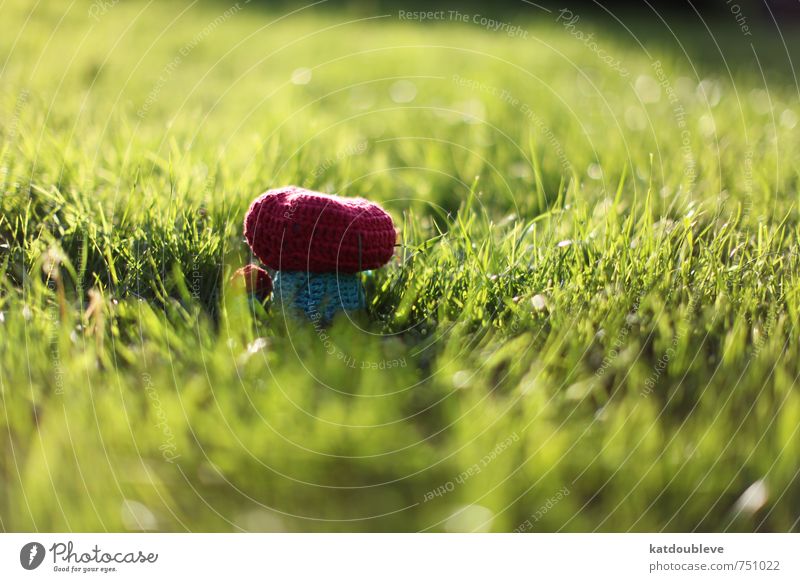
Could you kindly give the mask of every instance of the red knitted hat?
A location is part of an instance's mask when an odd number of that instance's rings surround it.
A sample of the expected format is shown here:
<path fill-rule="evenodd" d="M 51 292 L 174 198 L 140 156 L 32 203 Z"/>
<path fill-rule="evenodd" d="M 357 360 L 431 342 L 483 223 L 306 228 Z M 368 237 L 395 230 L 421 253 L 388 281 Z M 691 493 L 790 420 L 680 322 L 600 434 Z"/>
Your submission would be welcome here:
<path fill-rule="evenodd" d="M 251 204 L 244 221 L 244 233 L 253 252 L 266 266 L 276 270 L 293 271 L 354 273 L 359 271 L 377 268 L 388 262 L 393 254 L 396 234 L 391 217 L 381 207 L 362 198 L 348 198 L 324 194 L 293 186 L 288 186 L 268 191 L 261 195 Z"/>

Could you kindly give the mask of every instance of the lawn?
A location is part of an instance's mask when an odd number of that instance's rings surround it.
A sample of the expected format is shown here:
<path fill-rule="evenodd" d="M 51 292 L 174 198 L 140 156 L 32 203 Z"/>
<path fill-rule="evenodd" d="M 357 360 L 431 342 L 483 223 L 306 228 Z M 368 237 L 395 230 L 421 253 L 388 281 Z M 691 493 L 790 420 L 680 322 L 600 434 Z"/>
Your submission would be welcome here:
<path fill-rule="evenodd" d="M 618 23 L 524 7 L 484 23 L 479 7 L 423 23 L 393 9 L 267 8 L 254 2 L 6 2 L 0 3 L 0 508 L 1 530 L 330 531 L 798 531 L 800 527 L 800 361 L 797 357 L 800 310 L 798 89 L 782 37 L 772 29 L 747 36 L 723 8 L 713 38 L 695 17 L 662 22 L 654 16 Z M 364 274 L 368 310 L 325 326 L 294 320 L 251 299 L 230 276 L 252 258 L 241 231 L 244 213 L 256 194 L 286 184 L 376 200 L 393 216 L 401 243 L 388 267 Z"/>

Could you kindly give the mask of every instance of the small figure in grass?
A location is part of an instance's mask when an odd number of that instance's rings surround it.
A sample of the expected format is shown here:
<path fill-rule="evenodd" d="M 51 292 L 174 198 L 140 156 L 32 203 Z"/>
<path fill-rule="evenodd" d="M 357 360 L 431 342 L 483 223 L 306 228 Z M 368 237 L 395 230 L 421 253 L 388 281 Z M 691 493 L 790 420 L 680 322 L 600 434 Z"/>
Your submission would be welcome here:
<path fill-rule="evenodd" d="M 266 270 L 254 264 L 249 264 L 235 271 L 232 281 L 239 280 L 243 280 L 246 292 L 257 298 L 259 301 L 263 301 L 271 294 L 273 287 L 271 278 Z"/>
<path fill-rule="evenodd" d="M 244 234 L 255 256 L 267 267 L 276 272 L 272 283 L 273 305 L 303 312 L 309 318 L 330 321 L 339 310 L 359 310 L 365 306 L 364 292 L 358 272 L 380 268 L 392 258 L 397 235 L 391 217 L 379 206 L 362 198 L 349 198 L 319 193 L 294 186 L 268 190 L 253 201 L 244 220 Z M 267 288 L 262 278 L 267 273 L 253 264 L 239 271 L 251 278 L 253 290 Z"/>

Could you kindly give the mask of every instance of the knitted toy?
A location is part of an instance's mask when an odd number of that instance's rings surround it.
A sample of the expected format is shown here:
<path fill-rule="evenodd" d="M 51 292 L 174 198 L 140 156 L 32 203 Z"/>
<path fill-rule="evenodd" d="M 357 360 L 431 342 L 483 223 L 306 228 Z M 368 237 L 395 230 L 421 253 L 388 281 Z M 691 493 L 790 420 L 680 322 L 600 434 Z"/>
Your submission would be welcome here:
<path fill-rule="evenodd" d="M 255 265 L 250 264 L 237 270 L 234 275 L 233 280 L 243 279 L 246 291 L 262 301 L 268 297 L 273 288 L 272 281 L 267 271 Z"/>
<path fill-rule="evenodd" d="M 377 268 L 387 263 L 393 254 L 396 234 L 391 217 L 379 206 L 361 198 L 347 198 L 314 192 L 293 185 L 268 191 L 252 202 L 244 221 L 244 234 L 255 256 L 265 265 L 276 272 L 273 284 L 273 304 L 301 311 L 310 318 L 328 321 L 340 310 L 356 310 L 365 306 L 365 298 L 358 272 Z M 265 273 L 253 264 L 244 269 L 256 269 Z"/>

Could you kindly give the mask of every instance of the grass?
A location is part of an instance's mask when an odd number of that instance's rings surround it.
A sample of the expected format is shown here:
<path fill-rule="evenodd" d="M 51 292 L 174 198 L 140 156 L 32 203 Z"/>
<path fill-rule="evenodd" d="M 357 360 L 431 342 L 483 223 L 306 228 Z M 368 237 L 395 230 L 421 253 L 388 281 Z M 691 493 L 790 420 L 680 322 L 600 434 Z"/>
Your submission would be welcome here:
<path fill-rule="evenodd" d="M 735 61 L 733 70 L 684 54 L 675 41 L 641 47 L 583 19 L 578 25 L 630 73 L 609 68 L 552 15 L 518 20 L 528 38 L 512 37 L 469 23 L 421 23 L 320 9 L 276 13 L 251 5 L 124 2 L 90 18 L 90 5 L 5 1 L 0 12 L 14 33 L 0 35 L 0 435 L 0 526 L 4 530 L 510 531 L 797 531 L 800 514 L 800 364 L 796 356 L 800 326 L 797 93 L 791 77 Z M 250 259 L 242 234 L 243 212 L 259 192 L 285 183 L 379 200 L 395 218 L 402 244 L 390 266 L 366 275 L 368 312 L 325 328 L 296 322 L 251 301 L 229 278 Z M 732 24 L 719 42 L 742 44 Z M 758 47 L 778 57 L 780 47 L 765 39 Z"/>

